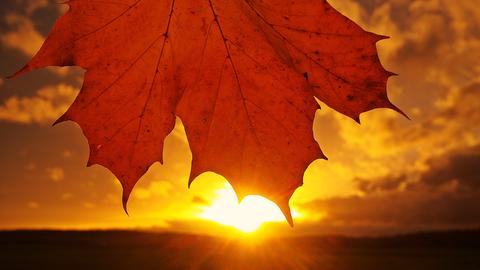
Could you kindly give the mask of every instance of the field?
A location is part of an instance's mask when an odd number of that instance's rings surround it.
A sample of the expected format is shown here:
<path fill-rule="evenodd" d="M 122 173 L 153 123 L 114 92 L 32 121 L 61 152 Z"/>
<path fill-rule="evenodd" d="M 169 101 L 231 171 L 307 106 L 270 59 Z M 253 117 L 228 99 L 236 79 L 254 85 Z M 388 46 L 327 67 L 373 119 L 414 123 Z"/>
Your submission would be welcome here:
<path fill-rule="evenodd" d="M 252 238 L 233 238 L 229 239 L 195 235 L 131 231 L 8 231 L 0 232 L 0 269 L 127 269 L 131 270 L 150 269 L 297 269 L 340 270 L 348 269 L 389 270 L 403 269 L 414 270 L 444 269 L 475 270 L 480 269 L 480 230 L 467 231 L 424 233 L 382 238 L 353 238 L 337 236 L 323 236 L 267 239 L 258 242 Z"/>

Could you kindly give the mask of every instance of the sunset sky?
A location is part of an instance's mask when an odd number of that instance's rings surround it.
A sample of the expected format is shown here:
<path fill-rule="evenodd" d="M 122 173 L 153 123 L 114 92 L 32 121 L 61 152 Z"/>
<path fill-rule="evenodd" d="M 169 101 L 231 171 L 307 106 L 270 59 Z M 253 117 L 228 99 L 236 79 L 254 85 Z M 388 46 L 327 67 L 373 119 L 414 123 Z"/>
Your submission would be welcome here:
<path fill-rule="evenodd" d="M 86 169 L 88 145 L 78 126 L 70 122 L 51 127 L 52 123 L 68 108 L 82 84 L 83 72 L 80 68 L 50 68 L 31 72 L 16 79 L 4 79 L 23 66 L 40 47 L 55 21 L 65 10 L 65 6 L 48 0 L 5 0 L 0 6 L 0 229 L 31 228 L 151 228 L 215 234 L 226 229 L 219 224 L 234 225 L 245 231 L 253 230 L 263 221 L 269 221 L 262 229 L 281 234 L 334 234 L 369 235 L 398 233 L 423 230 L 479 227 L 480 222 L 480 10 L 475 0 L 331 0 L 331 4 L 366 30 L 391 37 L 378 43 L 380 58 L 385 68 L 400 75 L 389 80 L 388 93 L 391 100 L 409 116 L 411 121 L 391 110 L 378 109 L 361 115 L 361 125 L 324 105 L 317 113 L 313 128 L 314 135 L 329 160 L 315 160 L 305 172 L 304 185 L 296 191 L 291 200 L 296 226 L 291 229 L 274 204 L 258 197 L 247 197 L 239 207 L 233 191 L 224 178 L 212 173 L 203 174 L 187 189 L 191 155 L 180 119 L 165 142 L 164 165 L 155 164 L 139 182 L 130 197 L 128 217 L 122 209 L 120 184 L 108 170 L 97 165 Z"/>

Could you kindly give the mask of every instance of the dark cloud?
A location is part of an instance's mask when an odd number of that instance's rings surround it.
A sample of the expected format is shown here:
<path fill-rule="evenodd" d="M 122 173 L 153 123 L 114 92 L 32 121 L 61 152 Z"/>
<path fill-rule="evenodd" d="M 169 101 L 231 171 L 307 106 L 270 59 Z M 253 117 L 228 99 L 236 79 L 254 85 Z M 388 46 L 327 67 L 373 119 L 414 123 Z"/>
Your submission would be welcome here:
<path fill-rule="evenodd" d="M 356 196 L 344 198 L 337 198 L 325 200 L 320 200 L 314 203 L 314 207 L 318 209 L 328 209 L 328 217 L 322 222 L 356 225 L 362 224 L 371 226 L 373 231 L 378 227 L 388 226 L 404 228 L 441 227 L 459 226 L 464 227 L 474 226 L 480 224 L 480 209 L 478 205 L 480 202 L 480 198 L 479 194 L 464 196 L 456 196 L 452 194 L 434 194 L 430 195 L 410 192 L 405 192 L 387 196 L 381 195 L 375 195 L 363 197 Z"/>
<path fill-rule="evenodd" d="M 477 146 L 472 147 L 463 152 L 452 153 L 447 156 L 432 160 L 428 163 L 431 165 L 430 170 L 423 174 L 420 179 L 420 182 L 429 186 L 434 187 L 451 182 L 456 182 L 460 187 L 462 192 L 480 192 L 480 145 Z"/>
<path fill-rule="evenodd" d="M 60 14 L 59 1 L 51 0 L 16 0 L 12 1 L 2 1 L 2 5 L 0 7 L 0 32 L 4 32 L 5 30 L 9 29 L 9 26 L 5 19 L 7 15 L 12 14 L 16 14 L 30 17 L 35 23 L 35 27 L 39 32 L 45 36 L 50 32 L 51 27 L 57 19 Z"/>
<path fill-rule="evenodd" d="M 402 189 L 414 190 L 427 189 L 433 191 L 443 188 L 446 185 L 451 184 L 452 188 L 462 193 L 473 193 L 480 192 L 480 144 L 466 149 L 453 151 L 439 157 L 433 158 L 427 161 L 427 166 L 430 168 L 425 172 L 414 175 L 408 175 L 404 174 L 397 176 L 387 176 L 382 178 L 371 180 L 356 178 L 355 181 L 359 190 L 366 194 L 372 194 L 377 193 L 402 191 Z"/>
<path fill-rule="evenodd" d="M 387 191 L 395 191 L 399 189 L 401 184 L 405 182 L 407 178 L 404 174 L 396 177 L 387 177 L 382 179 L 378 179 L 374 181 L 359 178 L 354 180 L 357 184 L 359 190 L 365 193 L 371 193 Z"/>
<path fill-rule="evenodd" d="M 471 227 L 480 225 L 480 172 L 480 144 L 460 151 L 451 152 L 442 156 L 429 161 L 430 168 L 425 172 L 414 175 L 406 175 L 387 177 L 368 181 L 364 179 L 356 179 L 360 191 L 365 192 L 365 196 L 355 196 L 318 200 L 304 206 L 313 212 L 326 211 L 328 216 L 320 222 L 319 226 L 326 224 L 341 224 L 341 227 L 370 227 L 369 233 L 373 233 L 386 227 L 396 230 L 409 230 Z"/>
<path fill-rule="evenodd" d="M 432 195 L 409 192 L 386 196 L 382 195 L 375 195 L 364 197 L 353 197 L 319 200 L 310 204 L 311 210 L 316 211 L 328 209 L 326 218 L 314 223 L 299 224 L 309 228 L 309 233 L 316 234 L 345 234 L 352 235 L 356 234 L 365 235 L 390 234 L 429 230 L 455 229 L 476 228 L 480 225 L 480 198 L 479 194 L 466 196 L 455 196 L 451 194 L 439 196 L 436 194 Z"/>

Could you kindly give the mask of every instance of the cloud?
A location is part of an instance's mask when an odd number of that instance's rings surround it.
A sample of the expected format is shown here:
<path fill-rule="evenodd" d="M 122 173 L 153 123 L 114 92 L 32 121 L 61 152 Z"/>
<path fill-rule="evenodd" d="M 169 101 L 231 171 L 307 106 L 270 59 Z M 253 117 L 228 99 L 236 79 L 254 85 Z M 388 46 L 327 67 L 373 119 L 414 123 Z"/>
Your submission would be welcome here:
<path fill-rule="evenodd" d="M 132 196 L 138 199 L 143 200 L 144 200 L 152 198 L 154 196 L 162 197 L 166 196 L 170 192 L 172 188 L 172 184 L 168 182 L 164 181 L 153 181 L 149 183 L 148 187 L 142 188 L 144 187 L 136 187 L 133 192 Z"/>
<path fill-rule="evenodd" d="M 402 184 L 406 183 L 406 175 L 401 175 L 399 176 L 388 177 L 377 179 L 374 181 L 362 179 L 355 179 L 359 190 L 364 193 L 368 193 L 368 194 L 381 192 L 388 191 L 396 191 L 401 190 Z"/>
<path fill-rule="evenodd" d="M 316 224 L 317 226 L 328 225 L 333 225 L 338 227 L 338 231 L 348 230 L 351 232 L 358 231 L 359 228 L 366 227 L 368 228 L 367 234 L 374 234 L 386 230 L 391 232 L 444 229 L 478 227 L 480 223 L 480 209 L 477 207 L 480 200 L 479 194 L 474 195 L 462 196 L 430 194 L 421 194 L 412 192 L 408 192 L 404 194 L 397 194 L 394 196 L 376 195 L 365 197 L 361 197 L 357 196 L 316 201 L 310 205 L 316 212 L 319 209 L 327 209 L 326 217 Z"/>
<path fill-rule="evenodd" d="M 360 191 L 367 192 L 378 190 L 396 189 L 400 190 L 406 187 L 404 181 L 407 176 L 432 169 L 432 160 L 442 159 L 448 154 L 460 152 L 476 145 L 480 144 L 480 120 L 480 84 L 476 82 L 461 88 L 455 87 L 449 90 L 446 95 L 436 99 L 433 106 L 436 108 L 428 111 L 420 118 L 407 121 L 393 114 L 385 112 L 375 112 L 360 126 L 338 116 L 339 134 L 345 142 L 334 156 L 333 161 L 337 163 L 340 158 L 343 163 L 348 163 L 352 173 L 351 179 L 357 183 Z M 376 182 L 361 180 L 363 179 L 378 179 Z"/>
<path fill-rule="evenodd" d="M 72 102 L 78 93 L 78 90 L 71 86 L 64 84 L 60 84 L 58 85 L 45 87 L 37 91 L 36 95 L 31 97 L 20 97 L 14 96 L 7 99 L 0 107 L 0 121 L 27 124 L 50 124 L 64 113 Z"/>
<path fill-rule="evenodd" d="M 46 173 L 49 179 L 54 182 L 58 182 L 63 181 L 65 175 L 64 172 L 63 168 L 59 167 L 52 167 L 50 168 L 46 168 Z"/>
<path fill-rule="evenodd" d="M 403 174 L 396 176 L 392 175 L 370 180 L 364 179 L 355 179 L 358 189 L 364 194 L 369 195 L 376 194 L 402 192 L 406 190 L 427 190 L 433 192 L 444 191 L 461 193 L 459 195 L 470 193 L 480 192 L 480 144 L 459 150 L 457 149 L 438 157 L 433 158 L 427 161 L 425 167 L 421 170 L 408 174 Z"/>
<path fill-rule="evenodd" d="M 311 212 L 326 211 L 326 217 L 320 221 L 318 225 L 333 224 L 355 231 L 359 227 L 370 227 L 369 234 L 387 228 L 392 231 L 474 227 L 480 225 L 480 167 L 480 143 L 478 145 L 455 151 L 428 161 L 429 168 L 417 174 L 385 177 L 368 181 L 364 179 L 357 179 L 356 181 L 363 195 L 317 200 L 306 204 L 302 207 Z"/>
<path fill-rule="evenodd" d="M 454 87 L 450 89 L 445 96 L 436 99 L 434 103 L 434 110 L 425 112 L 422 118 L 407 126 L 402 125 L 401 123 L 390 120 L 385 122 L 384 129 L 388 134 L 388 138 L 383 142 L 390 148 L 397 149 L 396 152 L 408 150 L 417 152 L 425 161 L 433 157 L 438 156 L 456 149 L 460 149 L 474 145 L 480 142 L 480 127 L 476 123 L 480 123 L 480 83 L 476 82 L 464 87 Z M 420 145 L 423 147 L 416 149 L 412 149 L 412 145 Z"/>
<path fill-rule="evenodd" d="M 14 29 L 14 30 L 4 33 L 0 37 L 0 41 L 6 46 L 18 50 L 22 52 L 28 56 L 33 56 L 38 50 L 41 46 L 45 38 L 36 30 L 34 25 L 32 21 L 27 17 L 16 14 L 9 14 L 5 16 L 5 20 L 8 26 Z"/>
<path fill-rule="evenodd" d="M 476 60 L 480 58 L 480 12 L 473 5 L 472 1 L 463 1 L 453 4 L 449 0 L 426 1 L 394 0 L 396 1 L 379 1 L 379 4 L 371 6 L 369 10 L 364 12 L 364 16 L 360 23 L 370 30 L 391 36 L 390 40 L 379 43 L 382 61 L 402 76 L 413 81 L 401 80 L 401 85 L 417 88 L 427 87 L 426 82 L 436 84 L 449 82 L 448 87 L 454 86 L 460 86 L 471 83 L 472 78 L 478 77 L 480 70 Z"/>
<path fill-rule="evenodd" d="M 441 186 L 450 183 L 454 184 L 455 188 L 462 193 L 468 193 L 480 191 L 480 145 L 471 147 L 463 151 L 458 151 L 436 159 L 429 161 L 430 169 L 421 175 L 420 182 L 421 183 L 434 187 Z"/>
<path fill-rule="evenodd" d="M 334 119 L 336 130 L 329 130 L 337 133 L 341 140 L 332 151 L 327 153 L 330 158 L 330 163 L 335 162 L 346 163 L 352 172 L 352 178 L 379 178 L 385 175 L 400 175 L 406 172 L 415 172 L 422 169 L 428 168 L 428 161 L 434 158 L 456 150 L 467 148 L 480 143 L 480 89 L 480 82 L 472 78 L 469 84 L 445 87 L 446 90 L 431 94 L 429 102 L 424 104 L 421 98 L 415 106 L 420 111 L 411 114 L 412 120 L 406 120 L 396 113 L 385 110 L 378 110 L 362 115 L 363 124 L 359 125 L 325 107 L 321 110 L 324 117 Z M 409 96 L 417 103 L 415 93 L 404 93 Z M 320 127 L 325 126 L 317 122 Z"/>
<path fill-rule="evenodd" d="M 49 3 L 48 0 L 32 0 L 28 1 L 25 1 L 24 6 L 25 4 L 25 10 L 29 15 L 42 8 L 47 7 Z"/>

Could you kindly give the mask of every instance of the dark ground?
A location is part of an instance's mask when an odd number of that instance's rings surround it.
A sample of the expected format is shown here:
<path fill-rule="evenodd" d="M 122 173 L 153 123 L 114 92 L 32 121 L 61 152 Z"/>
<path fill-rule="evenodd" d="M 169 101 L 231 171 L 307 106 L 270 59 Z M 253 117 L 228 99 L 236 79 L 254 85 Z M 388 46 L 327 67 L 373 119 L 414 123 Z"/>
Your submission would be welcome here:
<path fill-rule="evenodd" d="M 467 270 L 480 270 L 480 230 L 467 231 L 423 233 L 384 238 L 312 237 L 286 238 L 271 239 L 256 243 L 251 239 L 224 239 L 205 236 L 127 231 L 8 231 L 0 232 L 0 269 L 127 269 L 131 270 L 150 269 L 302 269 L 335 270 L 353 269 L 384 270 L 406 269 L 411 270 L 440 270 L 444 269 Z"/>

